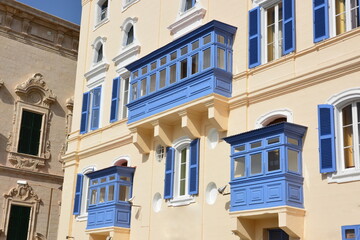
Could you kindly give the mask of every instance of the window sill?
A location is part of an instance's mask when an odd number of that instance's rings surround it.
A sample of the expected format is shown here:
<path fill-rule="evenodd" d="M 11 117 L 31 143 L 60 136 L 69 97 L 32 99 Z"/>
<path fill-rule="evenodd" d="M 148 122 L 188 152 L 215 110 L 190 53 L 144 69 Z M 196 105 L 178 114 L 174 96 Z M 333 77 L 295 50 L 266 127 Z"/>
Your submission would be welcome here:
<path fill-rule="evenodd" d="M 94 26 L 94 30 L 93 31 L 97 30 L 99 28 L 109 22 L 109 18 L 107 17 L 105 18 L 99 22 Z"/>
<path fill-rule="evenodd" d="M 360 169 L 354 169 L 350 170 L 344 171 L 339 171 L 335 173 L 329 173 L 327 178 L 329 183 L 342 183 L 355 181 L 359 181 L 360 179 Z"/>
<path fill-rule="evenodd" d="M 206 10 L 202 7 L 200 5 L 196 5 L 191 9 L 190 9 L 185 12 L 181 12 L 178 17 L 176 21 L 167 28 L 170 30 L 171 35 L 173 35 L 175 39 L 193 30 L 197 27 L 201 25 L 201 21 L 205 15 L 206 14 Z"/>
<path fill-rule="evenodd" d="M 90 88 L 94 87 L 96 85 L 103 80 L 104 80 L 106 71 L 108 70 L 109 66 L 110 65 L 106 62 L 100 62 L 96 64 L 88 71 L 88 72 L 84 74 L 85 79 L 86 77 L 87 82 L 87 86 Z"/>
<path fill-rule="evenodd" d="M 88 217 L 88 213 L 84 213 L 80 215 L 79 214 L 76 218 L 76 221 L 80 222 L 87 221 Z"/>
<path fill-rule="evenodd" d="M 127 65 L 138 59 L 138 56 L 140 52 L 141 47 L 139 43 L 135 42 L 128 46 L 124 47 L 123 48 L 119 54 L 114 58 L 112 60 L 114 63 L 116 67 L 116 71 L 118 72 Z"/>
<path fill-rule="evenodd" d="M 175 207 L 180 206 L 185 206 L 195 202 L 195 200 L 193 196 L 184 196 L 180 197 L 176 197 L 172 199 L 169 200 L 168 205 L 169 206 Z"/>
<path fill-rule="evenodd" d="M 26 154 L 15 152 L 10 151 L 8 156 L 8 160 L 17 168 L 32 170 L 45 166 L 45 161 L 49 159 L 50 157 L 50 152 L 48 152 L 44 154 L 41 154 L 44 156 L 38 156 Z"/>

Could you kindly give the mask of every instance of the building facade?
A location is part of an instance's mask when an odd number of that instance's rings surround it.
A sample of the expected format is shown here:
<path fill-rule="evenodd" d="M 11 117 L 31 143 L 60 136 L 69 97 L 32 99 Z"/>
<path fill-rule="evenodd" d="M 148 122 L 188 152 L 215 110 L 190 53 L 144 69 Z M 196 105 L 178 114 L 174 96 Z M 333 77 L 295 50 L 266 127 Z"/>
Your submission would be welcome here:
<path fill-rule="evenodd" d="M 360 234 L 359 207 L 360 154 L 359 146 L 360 68 L 360 55 L 359 0 L 321 0 L 307 1 L 287 0 L 207 1 L 202 0 L 156 1 L 132 0 L 113 1 L 103 0 L 83 0 L 79 55 L 74 101 L 74 117 L 64 161 L 65 176 L 58 239 L 133 239 L 212 239 L 273 240 L 358 239 Z"/>
<path fill-rule="evenodd" d="M 0 2 L 0 110 L 1 117 L 0 132 L 0 207 L 0 239 L 15 240 L 56 239 L 59 221 L 63 174 L 61 155 L 65 152 L 67 135 L 70 131 L 73 105 L 73 90 L 75 83 L 77 53 L 79 34 L 79 26 L 50 15 L 15 1 L 4 0 Z"/>

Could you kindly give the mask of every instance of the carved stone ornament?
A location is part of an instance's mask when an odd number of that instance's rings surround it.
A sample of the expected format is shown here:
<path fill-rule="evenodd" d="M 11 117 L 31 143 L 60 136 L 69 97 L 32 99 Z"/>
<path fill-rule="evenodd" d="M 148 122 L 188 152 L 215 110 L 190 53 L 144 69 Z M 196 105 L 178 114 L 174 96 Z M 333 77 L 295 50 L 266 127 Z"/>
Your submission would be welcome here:
<path fill-rule="evenodd" d="M 30 156 L 14 152 L 10 152 L 8 156 L 8 160 L 13 164 L 15 168 L 30 170 L 34 171 L 38 170 L 39 167 L 41 167 L 45 166 L 45 162 L 44 158 L 40 158 L 35 156 Z M 50 153 L 49 156 L 50 158 Z"/>
<path fill-rule="evenodd" d="M 7 198 L 17 199 L 23 201 L 32 200 L 36 200 L 34 201 L 39 202 L 42 200 L 37 196 L 39 195 L 35 194 L 33 188 L 27 184 L 18 184 L 17 186 L 11 189 L 10 190 L 7 194 L 3 194 L 4 197 Z"/>
<path fill-rule="evenodd" d="M 20 84 L 16 86 L 15 91 L 17 95 L 25 100 L 34 104 L 40 105 L 42 104 L 48 106 L 55 102 L 56 98 L 56 97 L 52 92 L 46 85 L 45 81 L 43 79 L 43 75 L 39 73 L 36 73 L 33 77 L 23 83 Z"/>

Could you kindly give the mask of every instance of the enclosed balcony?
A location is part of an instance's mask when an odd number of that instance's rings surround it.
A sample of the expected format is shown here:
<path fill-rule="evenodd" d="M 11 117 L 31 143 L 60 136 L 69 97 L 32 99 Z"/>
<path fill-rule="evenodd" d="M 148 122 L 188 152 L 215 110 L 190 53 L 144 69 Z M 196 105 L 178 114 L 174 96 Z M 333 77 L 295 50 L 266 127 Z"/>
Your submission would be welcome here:
<path fill-rule="evenodd" d="M 225 141 L 231 144 L 231 204 L 230 211 L 232 212 L 282 206 L 289 206 L 299 208 L 303 208 L 303 187 L 302 164 L 302 147 L 303 137 L 307 128 L 302 126 L 285 122 L 251 131 L 225 138 Z"/>
<path fill-rule="evenodd" d="M 214 20 L 202 26 L 188 34 L 158 49 L 144 57 L 127 66 L 127 68 L 131 73 L 131 81 L 130 102 L 127 106 L 129 110 L 128 123 L 132 123 L 195 100 L 202 98 L 211 94 L 215 94 L 226 97 L 231 97 L 232 89 L 232 51 L 233 39 L 236 28 L 226 24 Z"/>
<path fill-rule="evenodd" d="M 108 227 L 112 228 L 116 227 L 125 228 L 130 228 L 131 210 L 131 203 L 128 201 L 132 194 L 132 185 L 135 168 L 129 167 L 114 166 L 108 168 L 86 174 L 90 178 L 89 193 L 89 200 L 88 215 L 87 230 L 91 230 Z"/>

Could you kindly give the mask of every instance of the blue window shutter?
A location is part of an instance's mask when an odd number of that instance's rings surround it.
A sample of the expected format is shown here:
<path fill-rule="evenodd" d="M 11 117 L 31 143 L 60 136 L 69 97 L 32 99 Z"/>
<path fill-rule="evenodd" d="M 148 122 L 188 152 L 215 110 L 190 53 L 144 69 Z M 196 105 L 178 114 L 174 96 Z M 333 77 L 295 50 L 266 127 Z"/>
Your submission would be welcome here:
<path fill-rule="evenodd" d="M 313 0 L 313 23 L 314 41 L 315 43 L 323 40 L 329 38 L 329 17 L 328 0 Z"/>
<path fill-rule="evenodd" d="M 252 68 L 257 66 L 261 64 L 261 55 L 260 36 L 261 38 L 260 31 L 260 6 L 249 11 L 249 68 Z"/>
<path fill-rule="evenodd" d="M 285 55 L 291 52 L 295 51 L 295 5 L 294 0 L 283 0 L 283 43 L 283 55 Z"/>
<path fill-rule="evenodd" d="M 99 128 L 100 114 L 100 110 L 101 92 L 101 86 L 99 86 L 92 90 L 92 99 L 91 124 L 91 130 L 94 130 Z"/>
<path fill-rule="evenodd" d="M 119 96 L 120 83 L 120 79 L 119 77 L 114 79 L 113 80 L 112 92 L 111 105 L 110 122 L 112 122 L 117 121 L 118 117 Z"/>
<path fill-rule="evenodd" d="M 165 174 L 164 193 L 164 199 L 169 199 L 173 198 L 173 191 L 174 171 L 174 167 L 175 153 L 175 149 L 170 147 L 167 147 L 166 150 L 166 159 Z"/>
<path fill-rule="evenodd" d="M 82 193 L 83 179 L 84 175 L 82 174 L 77 174 L 76 190 L 75 193 L 74 205 L 73 214 L 75 215 L 79 215 L 81 210 L 81 203 Z"/>
<path fill-rule="evenodd" d="M 318 105 L 318 123 L 319 141 L 320 163 L 320 172 L 323 173 L 333 172 L 336 171 L 336 163 L 335 148 L 334 113 L 334 106 L 325 104 L 323 105 Z"/>
<path fill-rule="evenodd" d="M 87 92 L 83 94 L 83 101 L 82 105 L 81 120 L 80 133 L 82 134 L 87 132 L 88 119 L 89 107 L 89 98 L 90 94 L 91 93 Z"/>
<path fill-rule="evenodd" d="M 198 139 L 196 139 L 192 141 L 190 145 L 190 166 L 189 173 L 190 171 L 189 178 L 189 193 L 190 195 L 194 195 L 198 194 L 199 178 L 199 144 L 200 140 Z"/>

